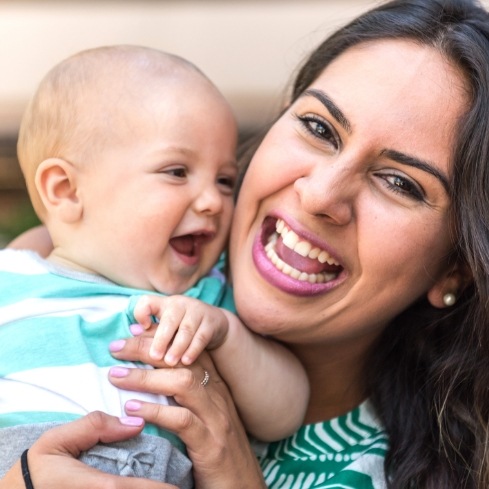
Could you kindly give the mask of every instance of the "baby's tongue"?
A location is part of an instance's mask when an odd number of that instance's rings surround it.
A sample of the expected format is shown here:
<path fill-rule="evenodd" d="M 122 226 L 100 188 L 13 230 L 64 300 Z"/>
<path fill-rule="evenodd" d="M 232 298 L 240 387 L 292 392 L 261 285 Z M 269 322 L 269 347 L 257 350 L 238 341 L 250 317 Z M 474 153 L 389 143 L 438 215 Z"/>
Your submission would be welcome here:
<path fill-rule="evenodd" d="M 195 241 L 193 235 L 185 235 L 170 239 L 170 244 L 172 248 L 179 253 L 184 255 L 191 256 L 194 254 L 194 247 Z"/>

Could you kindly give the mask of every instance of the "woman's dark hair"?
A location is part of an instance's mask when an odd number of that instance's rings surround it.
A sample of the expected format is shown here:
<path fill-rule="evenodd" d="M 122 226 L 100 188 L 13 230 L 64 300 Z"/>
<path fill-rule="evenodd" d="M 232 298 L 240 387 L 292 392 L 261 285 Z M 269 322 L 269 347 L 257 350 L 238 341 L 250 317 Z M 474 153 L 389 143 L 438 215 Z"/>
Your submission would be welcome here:
<path fill-rule="evenodd" d="M 489 447 L 488 430 L 489 408 L 489 15 L 480 5 L 468 0 L 396 0 L 384 4 L 362 15 L 336 32 L 316 48 L 301 67 L 292 88 L 291 103 L 322 73 L 326 66 L 350 47 L 367 42 L 389 39 L 404 39 L 435 48 L 465 75 L 469 101 L 467 111 L 459 124 L 454 145 L 451 190 L 451 211 L 455 241 L 452 259 L 466 268 L 472 279 L 466 289 L 458 292 L 456 305 L 446 309 L 435 309 L 425 299 L 421 299 L 391 323 L 373 349 L 367 371 L 368 393 L 389 435 L 390 447 L 385 463 L 389 487 L 397 489 L 442 489 L 489 488 Z"/>

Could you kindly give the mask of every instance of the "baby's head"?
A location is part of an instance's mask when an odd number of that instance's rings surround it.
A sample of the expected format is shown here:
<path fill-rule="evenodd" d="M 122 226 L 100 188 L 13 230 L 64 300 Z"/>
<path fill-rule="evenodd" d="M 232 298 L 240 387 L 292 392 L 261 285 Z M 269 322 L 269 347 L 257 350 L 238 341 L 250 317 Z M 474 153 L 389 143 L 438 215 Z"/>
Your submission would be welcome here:
<path fill-rule="evenodd" d="M 43 79 L 22 120 L 18 144 L 19 160 L 35 210 L 48 228 L 55 245 L 51 260 L 82 270 L 99 274 L 124 285 L 169 293 L 183 292 L 209 271 L 226 245 L 233 209 L 233 187 L 236 176 L 235 151 L 237 135 L 236 124 L 230 107 L 216 87 L 192 64 L 180 58 L 154 49 L 132 46 L 112 46 L 83 51 L 58 64 Z"/>

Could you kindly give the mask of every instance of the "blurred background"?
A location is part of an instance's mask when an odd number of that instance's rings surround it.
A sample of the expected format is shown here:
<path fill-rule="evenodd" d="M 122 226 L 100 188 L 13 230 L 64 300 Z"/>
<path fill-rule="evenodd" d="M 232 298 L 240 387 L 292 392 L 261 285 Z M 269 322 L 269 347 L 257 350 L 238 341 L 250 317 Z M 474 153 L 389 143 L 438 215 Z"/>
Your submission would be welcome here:
<path fill-rule="evenodd" d="M 249 133 L 272 117 L 280 105 L 292 72 L 312 48 L 330 32 L 363 11 L 379 3 L 374 0 L 192 0 L 0 0 L 0 248 L 24 229 L 38 223 L 29 203 L 23 179 L 18 166 L 15 148 L 19 123 L 24 107 L 43 75 L 55 64 L 75 52 L 95 46 L 117 44 L 136 44 L 154 47 L 186 57 L 198 66 L 214 81 L 231 103 L 237 117 L 242 134 Z"/>

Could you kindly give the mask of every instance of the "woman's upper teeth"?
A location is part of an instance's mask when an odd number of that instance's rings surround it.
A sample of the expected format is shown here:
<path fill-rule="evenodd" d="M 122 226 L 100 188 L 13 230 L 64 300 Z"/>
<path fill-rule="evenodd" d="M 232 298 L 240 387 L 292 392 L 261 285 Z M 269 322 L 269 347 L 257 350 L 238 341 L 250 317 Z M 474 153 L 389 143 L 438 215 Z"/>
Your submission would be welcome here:
<path fill-rule="evenodd" d="M 292 250 L 296 253 L 304 257 L 307 257 L 311 259 L 316 259 L 322 264 L 327 263 L 330 265 L 334 265 L 339 266 L 340 264 L 326 251 L 301 238 L 293 231 L 287 228 L 286 224 L 282 219 L 278 219 L 276 223 L 276 231 L 282 238 L 283 244 L 288 248 Z"/>

